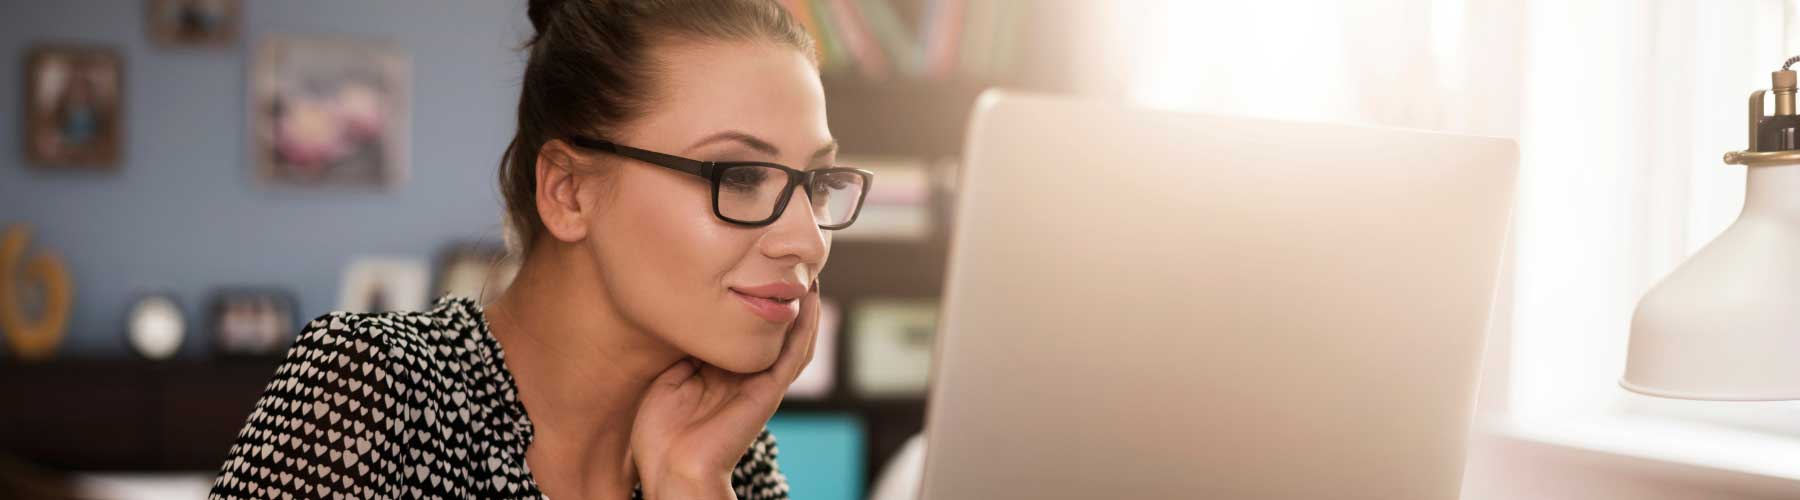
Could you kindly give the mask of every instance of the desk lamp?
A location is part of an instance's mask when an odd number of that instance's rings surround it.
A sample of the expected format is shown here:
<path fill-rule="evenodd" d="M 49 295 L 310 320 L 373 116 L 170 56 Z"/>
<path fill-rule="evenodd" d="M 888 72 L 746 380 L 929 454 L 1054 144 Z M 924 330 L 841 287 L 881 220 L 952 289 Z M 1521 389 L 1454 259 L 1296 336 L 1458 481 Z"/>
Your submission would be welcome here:
<path fill-rule="evenodd" d="M 1685 399 L 1736 401 L 1800 400 L 1800 116 L 1796 115 L 1796 72 L 1788 69 L 1800 59 L 1796 56 L 1772 74 L 1775 114 L 1765 117 L 1764 90 L 1753 91 L 1749 101 L 1747 150 L 1726 153 L 1724 163 L 1747 166 L 1747 188 L 1742 212 L 1733 224 L 1650 290 L 1640 301 L 1632 320 L 1626 368 L 1620 384 L 1630 391 L 1656 396 Z"/>

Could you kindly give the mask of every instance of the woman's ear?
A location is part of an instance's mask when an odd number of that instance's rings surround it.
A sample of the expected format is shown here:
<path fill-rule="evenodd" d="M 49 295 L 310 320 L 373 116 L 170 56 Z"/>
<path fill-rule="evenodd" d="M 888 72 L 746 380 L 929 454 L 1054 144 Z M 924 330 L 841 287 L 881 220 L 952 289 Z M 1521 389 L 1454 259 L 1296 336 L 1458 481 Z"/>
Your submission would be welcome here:
<path fill-rule="evenodd" d="M 554 139 L 545 143 L 540 149 L 535 166 L 536 186 L 536 207 L 548 234 L 556 239 L 566 242 L 580 241 L 586 237 L 589 230 L 589 218 L 594 215 L 590 196 L 583 196 L 583 176 L 576 171 L 578 167 L 574 164 L 578 157 L 567 143 L 559 139 Z"/>

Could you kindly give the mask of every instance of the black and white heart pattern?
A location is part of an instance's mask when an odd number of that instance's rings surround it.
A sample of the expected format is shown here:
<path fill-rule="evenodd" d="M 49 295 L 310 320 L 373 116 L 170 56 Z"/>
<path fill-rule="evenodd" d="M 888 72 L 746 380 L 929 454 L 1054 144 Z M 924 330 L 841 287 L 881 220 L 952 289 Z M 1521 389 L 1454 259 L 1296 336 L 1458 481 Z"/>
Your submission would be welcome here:
<path fill-rule="evenodd" d="M 498 342 L 491 335 L 479 305 L 466 297 L 444 296 L 429 311 L 368 314 L 334 312 L 308 322 L 267 385 L 213 483 L 210 498 L 544 498 L 525 460 L 533 431 Z M 775 439 L 765 430 L 745 453 L 730 477 L 737 497 L 747 500 L 788 499 L 788 483 L 777 467 Z"/>

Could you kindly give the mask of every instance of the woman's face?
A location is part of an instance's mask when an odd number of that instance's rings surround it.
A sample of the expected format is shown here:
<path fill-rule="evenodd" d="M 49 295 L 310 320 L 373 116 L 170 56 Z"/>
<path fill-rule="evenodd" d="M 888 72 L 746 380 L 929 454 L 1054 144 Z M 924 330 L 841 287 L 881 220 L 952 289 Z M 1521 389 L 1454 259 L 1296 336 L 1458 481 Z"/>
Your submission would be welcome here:
<path fill-rule="evenodd" d="M 606 203 L 588 227 L 586 245 L 602 274 L 605 292 L 624 321 L 709 364 L 743 374 L 771 367 L 799 310 L 798 299 L 823 267 L 829 254 L 830 233 L 817 227 L 804 189 L 795 189 L 783 213 L 770 226 L 752 227 L 730 224 L 714 216 L 708 179 L 620 157 L 610 157 Z M 823 91 L 816 70 L 801 51 L 769 43 L 724 42 L 665 45 L 652 51 L 660 66 L 648 112 L 610 139 L 624 145 L 706 161 L 765 161 L 803 170 L 828 166 L 835 161 L 835 144 L 828 129 Z M 776 296 L 787 300 L 769 301 L 755 296 Z"/>

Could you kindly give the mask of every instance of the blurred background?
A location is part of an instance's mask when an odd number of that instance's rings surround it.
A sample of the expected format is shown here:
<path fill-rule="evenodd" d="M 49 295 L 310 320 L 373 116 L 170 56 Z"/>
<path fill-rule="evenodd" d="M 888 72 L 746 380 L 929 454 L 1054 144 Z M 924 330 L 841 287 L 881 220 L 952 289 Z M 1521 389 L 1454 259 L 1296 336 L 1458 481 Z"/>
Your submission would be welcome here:
<path fill-rule="evenodd" d="M 1720 154 L 1744 147 L 1744 98 L 1800 48 L 1796 3 L 1782 0 L 1270 0 L 783 0 L 819 39 L 832 132 L 843 145 L 842 163 L 873 169 L 881 179 L 858 225 L 837 235 L 830 267 L 826 347 L 771 423 L 796 499 L 863 499 L 880 486 L 896 455 L 923 428 L 924 392 L 965 120 L 979 91 L 995 87 L 1084 96 L 1164 109 L 1439 130 L 1516 138 L 1522 153 L 1520 196 L 1506 278 L 1496 304 L 1465 498 L 1800 498 L 1800 406 L 1783 403 L 1703 403 L 1650 400 L 1618 389 L 1632 307 L 1647 288 L 1729 224 L 1743 203 L 1744 168 L 1723 166 Z M 0 488 L 1 493 L 137 498 L 201 496 L 297 325 L 330 310 L 420 309 L 442 293 L 490 294 L 507 279 L 495 168 L 511 134 L 523 56 L 516 50 L 531 32 L 522 1 L 4 0 L 0 13 L 0 95 L 0 188 Z"/>

